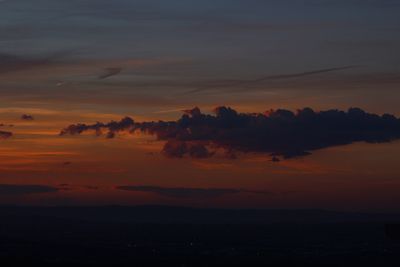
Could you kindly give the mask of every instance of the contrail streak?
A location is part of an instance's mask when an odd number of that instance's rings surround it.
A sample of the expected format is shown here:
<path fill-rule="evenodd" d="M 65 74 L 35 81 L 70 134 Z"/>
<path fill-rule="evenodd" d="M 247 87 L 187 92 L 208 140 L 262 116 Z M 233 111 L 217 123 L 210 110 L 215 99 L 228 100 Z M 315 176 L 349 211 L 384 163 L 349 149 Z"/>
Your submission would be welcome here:
<path fill-rule="evenodd" d="M 288 74 L 274 75 L 262 77 L 257 79 L 249 80 L 240 80 L 228 82 L 222 85 L 216 85 L 215 87 L 231 86 L 246 85 L 254 84 L 268 81 L 281 80 L 296 78 L 315 75 L 332 72 L 355 68 L 359 66 L 345 66 L 343 67 L 339 67 L 323 69 L 316 70 L 303 72 L 299 73 Z M 199 92 L 212 90 L 215 88 L 211 88 L 210 87 L 206 88 L 199 88 L 185 93 L 188 94 L 197 93 Z"/>

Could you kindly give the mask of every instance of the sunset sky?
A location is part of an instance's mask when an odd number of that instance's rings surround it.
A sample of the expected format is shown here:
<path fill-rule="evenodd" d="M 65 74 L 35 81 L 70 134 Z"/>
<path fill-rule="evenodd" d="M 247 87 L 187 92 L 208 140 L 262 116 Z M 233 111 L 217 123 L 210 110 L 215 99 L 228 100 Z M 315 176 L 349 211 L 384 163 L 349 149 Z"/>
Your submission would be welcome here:
<path fill-rule="evenodd" d="M 207 0 L 200 1 L 159 0 L 0 0 L 0 205 L 123 205 L 166 204 L 184 206 L 242 208 L 295 208 L 391 212 L 400 210 L 400 121 L 385 114 L 400 117 L 400 1 L 392 0 Z M 277 130 L 266 127 L 268 132 L 286 133 L 294 129 L 293 138 L 270 140 L 276 147 L 270 149 L 261 137 L 248 146 L 249 125 L 237 130 L 236 120 L 227 128 L 204 119 L 199 127 L 185 129 L 190 136 L 186 139 L 179 134 L 160 139 L 161 129 L 151 134 L 146 131 L 110 130 L 105 124 L 128 116 L 137 123 L 163 120 L 177 123 L 186 110 L 188 118 L 195 120 L 193 107 L 199 107 L 204 117 L 218 120 L 215 107 L 230 107 L 248 119 L 261 114 L 267 118 L 274 118 L 274 110 L 283 109 L 295 112 L 308 106 L 315 111 L 361 109 L 369 114 L 361 128 L 354 129 L 347 123 L 355 118 L 349 113 L 345 119 L 332 119 L 332 123 L 349 126 L 351 138 L 334 128 L 326 131 L 323 125 L 331 125 L 330 117 L 323 115 L 310 125 L 319 131 L 312 131 L 300 119 Z M 166 143 L 188 141 L 189 146 L 206 145 L 211 153 L 173 156 L 166 153 Z M 102 136 L 95 135 L 94 127 L 78 133 L 59 134 L 62 130 L 81 122 L 88 126 L 102 122 Z M 287 144 L 297 145 L 290 150 L 312 153 L 286 158 Z M 222 135 L 197 138 L 193 131 L 219 133 Z M 394 128 L 375 126 L 385 124 L 391 119 Z M 232 140 L 221 143 L 221 139 L 233 133 Z M 323 144 L 313 142 L 309 136 L 324 140 Z M 112 139 L 106 136 L 108 129 L 113 133 Z"/>

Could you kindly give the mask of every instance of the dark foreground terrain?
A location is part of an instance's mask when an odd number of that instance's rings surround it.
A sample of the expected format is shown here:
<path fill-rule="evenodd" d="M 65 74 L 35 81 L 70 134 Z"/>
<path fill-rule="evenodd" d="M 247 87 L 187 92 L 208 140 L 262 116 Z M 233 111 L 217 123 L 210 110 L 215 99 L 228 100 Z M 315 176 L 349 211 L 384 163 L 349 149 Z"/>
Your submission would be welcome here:
<path fill-rule="evenodd" d="M 220 210 L 146 206 L 142 207 L 113 207 L 69 207 L 45 208 L 23 207 L 0 207 L 0 266 L 29 266 L 35 264 L 42 266 L 400 266 L 400 233 L 399 229 L 400 215 L 383 215 L 343 213 L 309 210 Z"/>

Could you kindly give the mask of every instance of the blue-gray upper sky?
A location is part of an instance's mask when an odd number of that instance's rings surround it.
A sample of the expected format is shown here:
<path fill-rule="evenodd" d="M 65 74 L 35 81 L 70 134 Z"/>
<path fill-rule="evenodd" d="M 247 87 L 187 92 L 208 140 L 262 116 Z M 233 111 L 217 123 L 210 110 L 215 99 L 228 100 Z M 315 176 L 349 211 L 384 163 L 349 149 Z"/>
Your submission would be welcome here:
<path fill-rule="evenodd" d="M 236 103 L 231 94 L 240 94 L 235 99 L 248 99 L 247 104 L 267 98 L 278 102 L 291 97 L 325 97 L 328 89 L 331 98 L 320 99 L 325 106 L 352 105 L 352 101 L 330 100 L 339 97 L 354 99 L 354 105 L 359 104 L 368 109 L 369 102 L 376 101 L 370 105 L 373 110 L 380 111 L 377 107 L 385 104 L 386 98 L 377 99 L 373 92 L 383 89 L 390 92 L 390 99 L 398 95 L 392 91 L 399 85 L 400 55 L 398 48 L 400 44 L 400 2 L 393 0 L 207 0 L 200 1 L 122 0 L 106 1 L 102 0 L 2 0 L 0 4 L 0 56 L 6 66 L 11 60 L 13 68 L 9 71 L 0 62 L 0 71 L 8 73 L 35 67 L 36 71 L 48 64 L 71 64 L 63 73 L 47 73 L 43 79 L 19 84 L 17 78 L 1 78 L 3 94 L 9 96 L 11 90 L 55 98 L 59 97 L 52 94 L 54 84 L 65 85 L 57 90 L 73 95 L 80 91 L 96 88 L 101 92 L 121 92 L 125 99 L 136 96 L 156 98 L 167 106 L 181 105 L 185 103 L 197 104 L 190 92 L 195 91 L 199 104 L 207 103 L 211 100 Z M 239 81 L 258 80 L 264 77 L 297 74 L 342 67 L 347 67 L 343 70 L 300 77 L 242 85 Z M 114 77 L 102 80 L 95 79 L 107 68 L 121 69 Z M 356 100 L 354 91 L 365 87 L 367 99 L 363 102 Z M 139 68 L 131 60 L 141 60 L 148 62 Z M 81 73 L 77 71 L 83 62 L 87 63 Z M 400 112 L 392 106 L 391 112 Z M 308 105 L 306 100 L 300 104 Z"/>

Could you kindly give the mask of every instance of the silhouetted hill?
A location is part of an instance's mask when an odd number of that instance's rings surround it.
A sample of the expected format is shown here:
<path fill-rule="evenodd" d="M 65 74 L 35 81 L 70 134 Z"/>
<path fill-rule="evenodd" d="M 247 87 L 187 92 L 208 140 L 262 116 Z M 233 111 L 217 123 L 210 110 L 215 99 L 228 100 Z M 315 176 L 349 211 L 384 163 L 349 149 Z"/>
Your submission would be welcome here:
<path fill-rule="evenodd" d="M 71 207 L 28 207 L 0 207 L 0 218 L 5 219 L 15 217 L 47 217 L 63 219 L 110 222 L 158 223 L 193 223 L 212 224 L 275 223 L 279 222 L 294 223 L 312 223 L 335 222 L 375 222 L 400 221 L 400 214 L 368 213 L 337 212 L 333 211 L 307 209 L 294 209 L 290 210 L 278 209 L 214 209 L 185 207 L 163 206 L 115 206 Z"/>
<path fill-rule="evenodd" d="M 106 207 L 0 207 L 0 266 L 30 265 L 39 264 L 43 266 L 204 266 L 400 266 L 400 242 L 385 235 L 396 231 L 399 215 L 381 214 L 363 214 L 309 210 L 258 210 L 200 209 L 179 207 L 149 206 L 123 207 L 118 205 Z M 389 221 L 391 226 L 385 228 Z"/>

